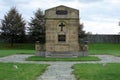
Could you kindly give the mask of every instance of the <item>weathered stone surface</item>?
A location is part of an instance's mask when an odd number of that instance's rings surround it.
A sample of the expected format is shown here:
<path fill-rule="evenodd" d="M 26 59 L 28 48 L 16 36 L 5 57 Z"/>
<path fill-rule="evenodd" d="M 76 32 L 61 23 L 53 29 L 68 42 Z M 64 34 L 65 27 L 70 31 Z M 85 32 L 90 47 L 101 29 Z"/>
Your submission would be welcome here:
<path fill-rule="evenodd" d="M 55 7 L 47 10 L 45 12 L 46 25 L 45 23 L 46 29 L 46 51 L 49 52 L 66 52 L 64 51 L 69 52 L 67 51 L 78 52 L 79 50 L 78 35 L 79 18 L 79 11 L 75 9 L 64 6 L 57 6 L 59 7 Z M 59 37 L 59 35 L 63 35 L 65 37 Z M 64 41 L 59 41 L 62 40 Z"/>

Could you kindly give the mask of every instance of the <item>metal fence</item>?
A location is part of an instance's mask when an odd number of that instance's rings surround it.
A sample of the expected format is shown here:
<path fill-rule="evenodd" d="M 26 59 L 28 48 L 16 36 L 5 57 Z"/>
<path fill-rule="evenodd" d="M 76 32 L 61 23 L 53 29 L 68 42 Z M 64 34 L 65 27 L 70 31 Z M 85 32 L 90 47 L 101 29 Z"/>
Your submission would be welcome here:
<path fill-rule="evenodd" d="M 90 43 L 120 43 L 120 35 L 89 35 L 82 40 L 87 41 Z"/>

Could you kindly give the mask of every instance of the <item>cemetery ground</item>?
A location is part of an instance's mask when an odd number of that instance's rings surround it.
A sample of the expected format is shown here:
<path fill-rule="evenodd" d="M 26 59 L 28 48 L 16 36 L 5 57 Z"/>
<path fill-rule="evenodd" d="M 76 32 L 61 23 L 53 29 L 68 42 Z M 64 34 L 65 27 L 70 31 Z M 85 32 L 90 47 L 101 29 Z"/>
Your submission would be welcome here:
<path fill-rule="evenodd" d="M 1 63 L 0 61 L 0 80 L 35 80 L 37 76 L 41 75 L 45 70 L 48 65 L 42 64 L 27 64 L 23 63 L 25 64 L 21 63 L 23 64 L 19 63 Z M 14 67 L 16 64 L 17 68 Z"/>
<path fill-rule="evenodd" d="M 3 71 L 1 72 L 0 73 L 0 77 L 3 76 L 3 73 L 8 76 L 11 74 L 13 75 L 11 77 L 16 77 L 16 75 L 14 75 L 16 73 L 18 77 L 14 79 L 11 80 L 19 80 L 21 79 L 16 79 L 19 78 L 21 78 L 23 80 L 25 79 L 22 78 L 19 76 L 23 75 L 25 76 L 33 73 L 36 74 L 35 72 L 29 72 L 29 70 L 31 71 L 35 69 L 36 69 L 36 67 L 32 67 L 26 66 L 24 65 L 33 64 L 34 62 L 34 66 L 36 64 L 46 64 L 51 65 L 47 67 L 44 73 L 40 76 L 40 74 L 36 76 L 36 79 L 30 79 L 30 80 L 91 80 L 97 80 L 95 79 L 102 80 L 119 80 L 120 78 L 120 69 L 119 71 L 120 63 L 120 57 L 116 57 L 108 55 L 95 55 L 101 59 L 101 61 L 86 61 L 80 62 L 82 61 L 76 62 L 78 61 L 70 62 L 72 61 L 68 62 L 62 61 L 58 62 L 52 61 L 51 62 L 47 61 L 25 61 L 26 58 L 33 55 L 31 55 L 25 54 L 27 55 L 15 54 L 17 55 L 13 55 L 0 58 L 0 71 Z M 23 72 L 21 75 L 17 74 L 18 72 L 13 71 L 16 70 L 17 71 L 21 70 L 20 73 Z M 16 69 L 13 68 L 13 65 L 17 65 L 18 67 L 18 69 Z M 18 63 L 22 63 L 24 67 L 19 66 Z M 2 80 L 5 80 L 9 77 L 2 77 Z M 9 68 L 8 64 L 12 64 L 11 65 Z M 75 79 L 74 74 L 76 77 L 76 79 Z M 87 77 L 90 76 L 90 79 Z M 29 79 L 24 78 L 27 80 Z M 26 74 L 23 73 L 26 72 Z M 82 73 L 82 75 L 79 74 Z M 80 78 L 80 79 L 77 78 L 81 77 Z M 7 80 L 10 80 L 8 78 Z M 5 64 L 7 65 L 2 65 Z M 12 69 L 11 71 L 11 67 L 13 70 Z M 3 63 L 4 62 L 6 63 Z M 24 63 L 26 64 L 23 64 Z M 108 63 L 110 64 L 107 64 Z"/>
<path fill-rule="evenodd" d="M 35 53 L 34 46 L 34 44 L 25 43 L 23 44 L 24 43 L 20 44 L 14 44 L 14 45 L 12 48 L 10 44 L 6 43 L 0 43 L 0 57 L 2 57 L 15 54 L 31 54 Z"/>
<path fill-rule="evenodd" d="M 76 76 L 77 80 L 120 80 L 120 71 L 119 67 L 120 69 L 120 64 L 118 63 L 109 63 L 104 66 L 101 64 L 76 64 L 73 66 L 74 72 L 73 72 Z"/>
<path fill-rule="evenodd" d="M 36 52 L 33 50 L 0 50 L 0 57 L 8 56 L 8 55 L 21 54 L 32 54 Z"/>
<path fill-rule="evenodd" d="M 34 54 L 35 53 L 34 46 L 35 44 L 30 43 L 14 44 L 13 48 L 12 46 L 11 48 L 10 44 L 0 43 L 0 57 L 1 57 L 14 54 L 18 53 L 21 54 Z M 89 44 L 89 51 L 90 55 L 98 55 L 100 54 L 105 55 L 103 54 L 109 55 L 120 56 L 120 44 L 106 44 L 108 43 L 102 44 L 104 43 L 100 44 L 101 43 L 97 44 Z"/>
<path fill-rule="evenodd" d="M 74 80 L 78 79 L 79 80 L 120 80 L 120 71 L 119 66 L 120 68 L 120 63 L 116 63 L 116 62 L 120 62 L 120 58 L 119 57 L 107 56 L 109 57 L 104 57 L 104 59 L 100 61 L 92 61 L 76 62 L 56 62 L 45 62 L 33 61 L 31 64 L 31 61 L 25 61 L 26 62 L 25 64 L 23 59 L 23 64 L 20 58 L 19 60 L 17 57 L 12 56 L 14 57 L 4 59 L 1 61 L 3 61 L 6 63 L 0 62 L 0 80 L 36 80 L 37 77 L 38 76 L 43 73 L 40 78 L 42 77 L 44 79 L 40 79 L 38 78 L 37 80 L 55 80 L 50 76 L 54 76 L 60 79 L 54 79 L 57 80 L 62 80 L 64 77 L 64 80 L 67 80 L 67 78 L 66 77 L 70 78 L 68 80 Z M 4 56 L 9 56 L 17 53 L 22 54 L 27 54 L 33 55 L 34 51 L 34 44 L 15 44 L 14 47 L 10 47 L 10 45 L 8 44 L 0 44 L 0 54 L 1 58 Z M 109 55 L 120 56 L 120 44 L 89 44 L 89 50 L 90 54 L 95 54 L 99 55 L 100 54 Z M 76 79 L 72 79 L 70 79 L 71 73 L 70 75 L 71 69 L 69 72 L 69 68 L 70 70 L 72 66 L 73 70 L 73 74 L 75 75 Z M 13 66 L 13 65 L 17 65 L 18 67 L 18 69 L 14 69 Z M 49 66 L 47 71 L 47 67 L 45 64 L 50 64 L 50 67 Z M 43 72 L 45 69 L 46 67 L 45 75 Z M 103 63 L 107 64 L 103 67 Z M 54 72 L 52 72 L 52 71 L 56 72 L 53 74 L 49 74 Z M 14 58 L 16 60 L 12 60 L 10 60 Z M 4 60 L 8 59 L 7 60 L 7 61 Z M 113 58 L 112 60 L 110 59 Z M 100 57 L 102 57 L 101 55 Z M 50 68 L 50 72 L 49 71 Z M 48 71 L 48 73 L 46 72 Z M 9 62 L 11 63 L 8 63 Z M 21 63 L 18 63 L 19 62 Z M 46 76 L 47 75 L 49 76 Z"/>
<path fill-rule="evenodd" d="M 89 53 L 93 55 L 107 55 L 120 56 L 120 44 L 114 44 L 110 43 L 112 44 L 108 43 L 100 43 L 98 44 L 89 44 Z"/>

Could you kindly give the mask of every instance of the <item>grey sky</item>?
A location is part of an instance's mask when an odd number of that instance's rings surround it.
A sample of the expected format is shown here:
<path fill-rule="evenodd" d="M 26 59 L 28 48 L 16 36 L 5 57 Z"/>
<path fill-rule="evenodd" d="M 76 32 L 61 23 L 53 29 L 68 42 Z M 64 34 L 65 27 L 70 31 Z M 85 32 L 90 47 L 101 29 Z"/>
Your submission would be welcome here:
<path fill-rule="evenodd" d="M 118 34 L 116 33 L 120 32 L 120 26 L 118 26 L 118 22 L 120 21 L 120 0 L 0 0 L 0 19 L 3 19 L 4 15 L 10 10 L 10 8 L 14 6 L 15 7 L 18 9 L 19 13 L 21 13 L 23 17 L 26 21 L 27 22 L 29 22 L 31 18 L 31 17 L 35 16 L 32 14 L 39 8 L 43 10 L 57 6 L 62 5 L 63 5 L 74 8 L 78 9 L 80 11 L 80 15 L 81 23 L 84 23 L 84 30 L 88 31 L 86 32 L 91 32 L 95 34 Z"/>

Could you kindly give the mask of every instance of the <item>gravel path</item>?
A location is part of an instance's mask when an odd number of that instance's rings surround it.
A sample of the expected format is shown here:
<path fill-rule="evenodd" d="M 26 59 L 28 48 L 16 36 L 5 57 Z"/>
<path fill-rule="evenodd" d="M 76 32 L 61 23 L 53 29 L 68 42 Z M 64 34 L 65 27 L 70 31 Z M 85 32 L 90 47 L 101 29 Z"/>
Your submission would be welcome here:
<path fill-rule="evenodd" d="M 72 64 L 66 64 L 68 65 L 64 64 L 54 64 L 50 66 L 49 65 L 48 70 L 46 70 L 44 74 L 36 79 L 39 80 L 75 80 L 75 78 L 73 74 L 72 73 L 72 69 L 71 68 Z"/>
<path fill-rule="evenodd" d="M 120 57 L 116 57 L 111 55 L 92 55 L 90 56 L 95 56 L 100 58 L 102 60 L 100 61 L 88 61 L 74 62 L 64 62 L 60 61 L 52 62 L 38 61 L 25 61 L 26 58 L 34 55 L 12 55 L 10 56 L 0 58 L 0 62 L 11 62 L 26 63 L 31 63 L 44 64 L 48 64 L 52 65 L 48 67 L 48 68 L 43 75 L 40 76 L 36 79 L 39 80 L 76 80 L 74 75 L 72 73 L 72 68 L 71 68 L 73 64 L 80 63 L 111 63 L 115 62 L 116 63 L 120 63 Z"/>

